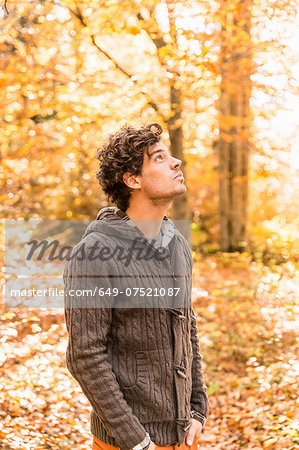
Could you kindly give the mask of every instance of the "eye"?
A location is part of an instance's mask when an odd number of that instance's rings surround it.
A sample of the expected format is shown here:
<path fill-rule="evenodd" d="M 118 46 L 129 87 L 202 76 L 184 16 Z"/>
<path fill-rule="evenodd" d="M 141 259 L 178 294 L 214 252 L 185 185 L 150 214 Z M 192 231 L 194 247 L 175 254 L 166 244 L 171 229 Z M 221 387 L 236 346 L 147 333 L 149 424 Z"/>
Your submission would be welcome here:
<path fill-rule="evenodd" d="M 157 155 L 155 159 L 156 160 L 158 160 L 158 158 L 161 158 L 162 161 L 163 159 L 162 155 Z"/>

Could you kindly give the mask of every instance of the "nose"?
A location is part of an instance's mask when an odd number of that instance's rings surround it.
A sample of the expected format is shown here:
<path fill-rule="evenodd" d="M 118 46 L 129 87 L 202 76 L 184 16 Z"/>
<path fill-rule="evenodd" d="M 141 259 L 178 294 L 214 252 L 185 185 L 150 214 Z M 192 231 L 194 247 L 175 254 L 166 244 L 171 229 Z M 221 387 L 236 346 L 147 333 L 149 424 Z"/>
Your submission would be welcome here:
<path fill-rule="evenodd" d="M 183 162 L 179 159 L 172 157 L 171 164 L 171 168 L 174 169 L 179 169 L 182 163 Z"/>

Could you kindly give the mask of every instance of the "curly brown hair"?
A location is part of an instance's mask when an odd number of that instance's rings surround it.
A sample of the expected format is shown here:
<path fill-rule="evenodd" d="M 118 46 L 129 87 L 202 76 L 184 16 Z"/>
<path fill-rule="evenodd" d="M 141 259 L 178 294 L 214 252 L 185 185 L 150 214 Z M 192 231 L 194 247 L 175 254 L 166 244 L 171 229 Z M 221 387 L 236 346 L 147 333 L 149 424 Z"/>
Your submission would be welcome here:
<path fill-rule="evenodd" d="M 123 126 L 117 133 L 109 135 L 108 141 L 97 151 L 97 158 L 100 162 L 100 168 L 96 176 L 104 192 L 113 203 L 119 208 L 125 212 L 128 208 L 131 195 L 131 189 L 123 182 L 123 175 L 127 172 L 136 175 L 141 175 L 145 150 L 149 156 L 148 150 L 151 146 L 160 141 L 163 130 L 162 126 L 154 122 L 144 125 L 139 128 L 135 128 L 131 126 Z"/>

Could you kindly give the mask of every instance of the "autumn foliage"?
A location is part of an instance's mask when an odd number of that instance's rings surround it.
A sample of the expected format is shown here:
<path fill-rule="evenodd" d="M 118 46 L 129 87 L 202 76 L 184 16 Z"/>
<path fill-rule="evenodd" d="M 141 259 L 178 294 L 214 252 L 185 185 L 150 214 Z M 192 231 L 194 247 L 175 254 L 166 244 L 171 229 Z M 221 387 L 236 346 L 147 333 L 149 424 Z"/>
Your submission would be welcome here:
<path fill-rule="evenodd" d="M 201 442 L 201 449 L 298 449 L 296 398 L 296 333 L 298 301 L 298 218 L 296 201 L 298 165 L 296 142 L 298 75 L 298 47 L 296 39 L 296 3 L 292 0 L 255 1 L 225 0 L 213 1 L 99 0 L 9 0 L 0 12 L 1 28 L 0 94 L 1 120 L 0 148 L 1 258 L 3 268 L 1 282 L 4 288 L 4 254 L 12 249 L 4 246 L 6 220 L 57 219 L 93 220 L 100 208 L 108 205 L 95 176 L 98 166 L 96 153 L 104 139 L 122 125 L 158 121 L 164 128 L 163 138 L 173 154 L 182 159 L 189 195 L 178 198 L 169 214 L 172 218 L 192 218 L 194 269 L 194 307 L 197 313 L 203 362 L 211 404 L 211 412 Z M 0 371 L 1 377 L 0 448 L 90 449 L 88 403 L 66 368 L 64 356 L 67 338 L 62 309 L 7 308 L 1 298 L 1 336 Z"/>

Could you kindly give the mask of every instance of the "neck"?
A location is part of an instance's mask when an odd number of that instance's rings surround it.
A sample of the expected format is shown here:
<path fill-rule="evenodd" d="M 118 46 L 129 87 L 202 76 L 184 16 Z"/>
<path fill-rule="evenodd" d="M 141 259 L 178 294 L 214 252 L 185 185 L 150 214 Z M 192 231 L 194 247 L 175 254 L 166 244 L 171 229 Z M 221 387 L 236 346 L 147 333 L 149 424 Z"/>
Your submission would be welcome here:
<path fill-rule="evenodd" d="M 136 199 L 131 198 L 130 204 L 126 212 L 126 213 L 130 218 L 142 232 L 145 236 L 150 237 L 156 237 L 159 233 L 161 226 L 163 218 L 165 214 L 170 203 L 170 200 L 164 200 L 160 202 L 154 201 L 154 202 L 150 199 L 140 201 Z"/>

